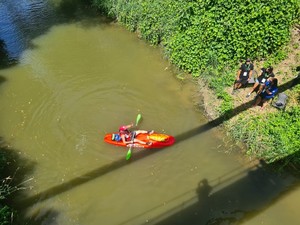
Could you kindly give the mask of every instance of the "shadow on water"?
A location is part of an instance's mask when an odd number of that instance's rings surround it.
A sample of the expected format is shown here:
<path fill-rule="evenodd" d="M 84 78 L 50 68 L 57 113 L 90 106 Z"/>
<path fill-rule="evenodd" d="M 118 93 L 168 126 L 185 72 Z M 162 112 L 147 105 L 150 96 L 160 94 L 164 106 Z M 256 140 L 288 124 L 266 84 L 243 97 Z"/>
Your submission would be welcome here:
<path fill-rule="evenodd" d="M 6 78 L 1 75 L 0 76 L 0 84 L 4 83 L 6 80 Z"/>
<path fill-rule="evenodd" d="M 2 203 L 8 205 L 13 209 L 15 208 L 13 202 L 9 199 L 16 194 L 20 195 L 22 193 L 25 198 L 24 189 L 29 188 L 31 183 L 33 182 L 33 178 L 29 176 L 31 175 L 36 165 L 34 162 L 30 162 L 22 157 L 19 151 L 10 147 L 6 144 L 2 138 L 0 138 L 0 154 L 1 162 L 6 162 L 0 164 L 0 186 L 4 187 L 6 191 L 10 186 L 9 190 L 10 194 L 7 199 L 0 200 L 0 208 L 2 207 Z M 17 214 L 12 214 L 10 220 L 10 224 L 21 224 L 25 225 L 28 224 L 35 225 L 46 224 L 50 224 L 54 225 L 57 224 L 55 220 L 59 214 L 59 212 L 54 210 L 45 208 L 42 212 L 38 212 L 38 215 L 33 215 L 34 219 L 33 220 L 20 212 L 17 212 Z M 3 220 L 0 224 L 6 224 Z"/>
<path fill-rule="evenodd" d="M 210 225 L 233 224 L 241 224 L 262 212 L 291 191 L 299 186 L 300 182 L 299 170 L 295 172 L 285 168 L 280 174 L 276 169 L 281 163 L 279 161 L 268 165 L 261 161 L 256 167 L 245 171 L 245 175 L 236 181 L 221 188 L 217 187 L 221 184 L 212 185 L 205 179 L 201 180 L 196 190 L 197 195 L 197 199 L 191 199 L 183 203 L 179 206 L 153 219 L 149 224 L 162 225 L 182 225 L 186 224 L 193 225 Z M 296 152 L 297 156 L 300 156 L 299 152 Z"/>
<path fill-rule="evenodd" d="M 9 58 L 9 55 L 6 49 L 6 46 L 4 40 L 0 39 L 0 69 L 2 69 L 7 68 L 16 64 L 17 62 L 18 61 Z M 1 84 L 2 82 L 2 80 L 0 80 Z"/>

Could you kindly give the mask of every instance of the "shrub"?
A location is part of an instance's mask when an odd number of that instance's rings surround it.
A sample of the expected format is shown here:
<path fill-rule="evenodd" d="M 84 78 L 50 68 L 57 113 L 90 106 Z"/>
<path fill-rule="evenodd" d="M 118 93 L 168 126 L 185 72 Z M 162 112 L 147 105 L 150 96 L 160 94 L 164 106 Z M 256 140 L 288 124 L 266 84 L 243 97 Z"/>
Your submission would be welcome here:
<path fill-rule="evenodd" d="M 11 217 L 13 214 L 13 213 L 12 209 L 7 206 L 1 206 L 0 204 L 0 225 L 7 225 L 11 224 Z"/>
<path fill-rule="evenodd" d="M 240 122 L 233 128 L 232 132 L 235 138 L 248 144 L 248 149 L 247 154 L 257 156 L 271 162 L 276 161 L 285 157 L 296 154 L 300 147 L 300 141 L 298 137 L 300 136 L 300 107 L 296 106 L 284 112 L 284 111 L 260 115 L 248 115 L 240 118 Z M 300 160 L 295 158 L 294 160 Z"/>

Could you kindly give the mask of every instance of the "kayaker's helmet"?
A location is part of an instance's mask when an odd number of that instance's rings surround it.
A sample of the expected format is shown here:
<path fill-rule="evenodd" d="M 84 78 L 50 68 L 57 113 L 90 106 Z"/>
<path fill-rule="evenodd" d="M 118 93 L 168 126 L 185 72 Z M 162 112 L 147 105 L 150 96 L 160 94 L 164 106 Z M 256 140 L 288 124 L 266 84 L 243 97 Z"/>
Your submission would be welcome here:
<path fill-rule="evenodd" d="M 128 131 L 127 126 L 122 126 L 119 128 L 119 132 L 122 133 L 126 133 Z"/>

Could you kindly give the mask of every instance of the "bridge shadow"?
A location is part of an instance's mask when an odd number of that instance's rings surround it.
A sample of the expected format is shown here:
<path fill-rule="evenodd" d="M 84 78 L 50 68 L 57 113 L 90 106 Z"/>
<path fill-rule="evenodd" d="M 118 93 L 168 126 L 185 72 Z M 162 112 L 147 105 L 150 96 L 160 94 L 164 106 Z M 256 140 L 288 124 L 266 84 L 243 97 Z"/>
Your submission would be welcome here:
<path fill-rule="evenodd" d="M 148 224 L 163 225 L 208 225 L 241 224 L 263 212 L 282 198 L 287 195 L 292 191 L 299 187 L 300 179 L 299 167 L 296 169 L 285 168 L 279 173 L 277 168 L 282 166 L 280 161 L 267 165 L 262 161 L 255 167 L 244 172 L 244 176 L 233 182 L 219 187 L 222 182 L 213 186 L 205 179 L 201 180 L 195 191 L 197 197 L 186 201 L 180 204 L 176 207 L 162 214 L 155 218 Z M 300 157 L 299 151 L 293 157 Z"/>

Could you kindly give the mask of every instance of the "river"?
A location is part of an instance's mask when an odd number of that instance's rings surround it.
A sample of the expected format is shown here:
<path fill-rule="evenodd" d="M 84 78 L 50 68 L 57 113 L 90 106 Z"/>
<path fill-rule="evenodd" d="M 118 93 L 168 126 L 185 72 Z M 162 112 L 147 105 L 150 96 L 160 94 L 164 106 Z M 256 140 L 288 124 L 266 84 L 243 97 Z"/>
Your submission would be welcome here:
<path fill-rule="evenodd" d="M 114 22 L 100 16 L 90 7 L 78 1 L 46 1 L 0 1 L 0 35 L 9 64 L 0 70 L 1 83 L 0 88 L 0 136 L 7 144 L 7 151 L 14 151 L 20 160 L 17 174 L 22 175 L 22 185 L 26 189 L 17 193 L 13 203 L 22 213 L 24 220 L 29 224 L 91 225 L 152 224 L 241 224 L 249 225 L 260 224 L 300 224 L 296 209 L 300 194 L 297 177 L 287 173 L 277 174 L 263 163 L 252 162 L 240 155 L 239 148 L 226 137 L 221 129 L 208 122 L 197 103 L 197 84 L 191 79 L 182 80 L 176 78 L 177 71 L 167 61 L 158 47 L 153 47 Z M 153 150 L 134 149 L 130 161 L 125 160 L 127 149 L 104 143 L 103 138 L 106 133 L 116 131 L 120 125 L 132 123 L 139 113 L 143 116 L 138 128 L 170 134 L 176 137 L 176 143 L 168 148 Z"/>

